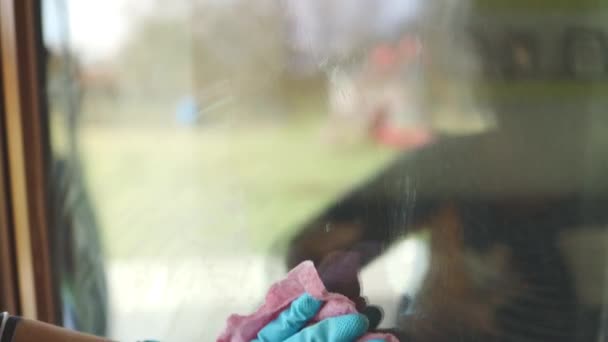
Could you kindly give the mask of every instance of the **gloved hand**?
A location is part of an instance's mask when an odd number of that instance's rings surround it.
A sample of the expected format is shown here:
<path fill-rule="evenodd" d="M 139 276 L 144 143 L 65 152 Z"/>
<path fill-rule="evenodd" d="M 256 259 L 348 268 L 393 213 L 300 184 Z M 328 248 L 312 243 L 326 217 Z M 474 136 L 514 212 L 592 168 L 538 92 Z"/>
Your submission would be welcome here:
<path fill-rule="evenodd" d="M 308 294 L 304 294 L 292 302 L 289 308 L 280 313 L 278 317 L 263 328 L 252 342 L 316 342 L 320 341 L 327 342 L 353 342 L 366 333 L 369 325 L 368 319 L 364 315 L 358 314 L 350 314 L 329 318 L 306 328 L 307 323 L 315 316 L 322 306 L 322 302 L 314 298 Z M 371 340 L 367 342 L 385 342 L 381 340 Z"/>

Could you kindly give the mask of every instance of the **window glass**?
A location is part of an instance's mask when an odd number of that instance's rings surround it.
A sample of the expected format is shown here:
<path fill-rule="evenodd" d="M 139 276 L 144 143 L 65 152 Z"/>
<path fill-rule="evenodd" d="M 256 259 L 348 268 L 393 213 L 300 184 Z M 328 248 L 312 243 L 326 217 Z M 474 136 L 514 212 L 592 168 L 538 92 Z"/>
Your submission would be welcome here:
<path fill-rule="evenodd" d="M 601 330 L 606 287 L 608 171 L 606 56 L 607 15 L 602 2 L 589 1 L 247 0 L 113 0 L 109 1 L 43 0 L 42 13 L 52 161 L 49 171 L 53 266 L 63 325 L 125 341 L 149 338 L 171 341 L 215 340 L 230 313 L 249 313 L 261 304 L 270 285 L 303 260 L 313 260 L 320 271 L 332 273 L 345 260 L 354 260 L 353 273 L 321 274 L 330 290 L 363 297 L 384 310 L 381 328 L 395 328 L 403 340 L 448 341 L 457 336 L 463 340 L 597 341 Z"/>

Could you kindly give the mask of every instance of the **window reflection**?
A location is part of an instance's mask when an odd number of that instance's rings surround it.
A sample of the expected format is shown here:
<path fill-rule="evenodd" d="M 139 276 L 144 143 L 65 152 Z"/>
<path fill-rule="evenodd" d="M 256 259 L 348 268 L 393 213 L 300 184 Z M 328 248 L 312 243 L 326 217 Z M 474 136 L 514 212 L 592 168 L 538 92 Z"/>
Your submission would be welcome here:
<path fill-rule="evenodd" d="M 505 44 L 506 44 L 506 63 L 507 74 L 512 75 L 515 77 L 528 77 L 533 76 L 536 72 L 538 75 L 538 56 L 537 47 L 538 43 L 532 34 L 528 34 L 519 32 L 508 34 Z"/>
<path fill-rule="evenodd" d="M 600 31 L 572 29 L 567 31 L 565 42 L 567 67 L 571 74 L 579 79 L 600 78 L 605 77 L 606 65 L 607 61 L 606 56 L 606 44 L 604 34 Z"/>

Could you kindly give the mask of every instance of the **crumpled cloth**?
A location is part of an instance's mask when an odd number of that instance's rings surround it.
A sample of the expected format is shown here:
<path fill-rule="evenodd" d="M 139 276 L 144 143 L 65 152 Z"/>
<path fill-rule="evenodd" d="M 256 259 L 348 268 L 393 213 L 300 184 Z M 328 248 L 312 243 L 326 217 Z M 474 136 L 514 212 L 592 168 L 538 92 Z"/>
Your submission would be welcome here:
<path fill-rule="evenodd" d="M 346 314 L 357 313 L 355 302 L 340 294 L 328 292 L 320 278 L 314 265 L 311 261 L 304 261 L 288 273 L 286 278 L 274 284 L 267 293 L 264 304 L 252 314 L 248 315 L 233 314 L 228 318 L 226 328 L 215 342 L 249 342 L 256 338 L 258 332 L 265 326 L 277 317 L 279 313 L 288 307 L 290 303 L 306 292 L 316 298 L 324 301 L 325 303 L 317 315 L 313 318 L 312 323 L 328 318 Z M 373 339 L 383 339 L 388 342 L 399 342 L 397 338 L 390 334 L 368 333 L 357 341 L 367 341 Z"/>

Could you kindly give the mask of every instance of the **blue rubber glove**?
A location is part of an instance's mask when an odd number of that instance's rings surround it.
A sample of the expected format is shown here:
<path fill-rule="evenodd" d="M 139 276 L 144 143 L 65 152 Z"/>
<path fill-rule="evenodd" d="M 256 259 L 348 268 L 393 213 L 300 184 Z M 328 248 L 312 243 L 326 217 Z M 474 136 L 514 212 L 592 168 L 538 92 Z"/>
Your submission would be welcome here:
<path fill-rule="evenodd" d="M 367 331 L 369 323 L 365 316 L 358 314 L 351 314 L 329 318 L 306 328 L 307 323 L 316 315 L 322 306 L 322 302 L 314 298 L 308 294 L 304 294 L 297 299 L 273 321 L 263 328 L 258 334 L 257 338 L 251 342 L 313 342 L 317 341 L 338 342 L 353 342 L 361 336 Z M 380 340 L 373 342 L 384 342 Z"/>

